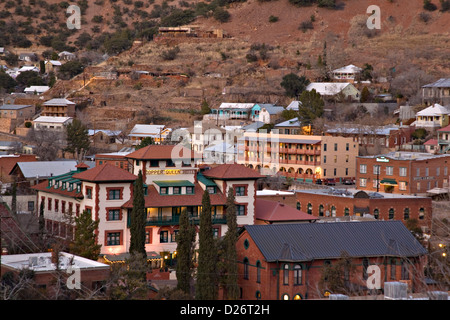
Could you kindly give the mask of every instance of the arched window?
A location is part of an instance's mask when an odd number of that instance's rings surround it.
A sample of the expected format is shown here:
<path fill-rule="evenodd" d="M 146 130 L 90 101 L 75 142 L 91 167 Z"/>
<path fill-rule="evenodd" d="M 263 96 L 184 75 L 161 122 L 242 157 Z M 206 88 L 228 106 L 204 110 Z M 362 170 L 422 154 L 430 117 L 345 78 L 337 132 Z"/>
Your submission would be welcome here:
<path fill-rule="evenodd" d="M 259 283 L 261 282 L 261 262 L 258 260 L 256 263 L 257 273 L 256 282 Z"/>
<path fill-rule="evenodd" d="M 404 220 L 408 220 L 409 218 L 409 208 L 405 208 L 404 211 Z"/>
<path fill-rule="evenodd" d="M 349 208 L 345 208 L 344 211 L 344 216 L 349 216 Z"/>
<path fill-rule="evenodd" d="M 249 272 L 248 274 L 249 268 L 249 262 L 248 258 L 244 258 L 243 262 L 244 266 L 244 279 L 249 279 Z"/>
<path fill-rule="evenodd" d="M 367 258 L 363 258 L 362 262 L 363 268 L 363 279 L 366 280 L 368 279 L 368 275 L 367 271 L 369 264 L 369 259 Z"/>
<path fill-rule="evenodd" d="M 336 217 L 336 208 L 337 207 L 333 206 L 331 208 L 331 215 L 332 217 Z"/>
<path fill-rule="evenodd" d="M 395 209 L 391 208 L 389 210 L 389 217 L 388 215 L 389 220 L 395 219 L 394 218 L 394 210 Z"/>
<path fill-rule="evenodd" d="M 289 266 L 288 264 L 284 264 L 283 267 L 283 283 L 284 285 L 288 285 L 289 283 Z"/>
<path fill-rule="evenodd" d="M 321 203 L 319 206 L 319 216 L 323 216 L 324 214 L 324 207 Z"/>
<path fill-rule="evenodd" d="M 260 300 L 261 298 L 261 293 L 258 289 L 258 291 L 256 291 L 255 296 L 257 300 Z"/>
<path fill-rule="evenodd" d="M 424 208 L 420 208 L 419 211 L 419 219 L 422 220 L 425 218 L 425 210 Z"/>
<path fill-rule="evenodd" d="M 302 268 L 300 264 L 296 264 L 294 267 L 294 285 L 301 285 L 302 283 Z"/>
<path fill-rule="evenodd" d="M 312 214 L 312 204 L 310 203 L 308 203 L 307 208 L 307 212 L 308 214 Z"/>
<path fill-rule="evenodd" d="M 300 294 L 296 294 L 293 299 L 294 300 L 302 300 L 302 298 Z"/>
<path fill-rule="evenodd" d="M 301 210 L 301 204 L 298 200 L 297 203 L 297 210 Z"/>
<path fill-rule="evenodd" d="M 372 214 L 374 214 L 374 218 L 377 219 L 379 219 L 379 209 L 374 209 L 374 213 Z"/>

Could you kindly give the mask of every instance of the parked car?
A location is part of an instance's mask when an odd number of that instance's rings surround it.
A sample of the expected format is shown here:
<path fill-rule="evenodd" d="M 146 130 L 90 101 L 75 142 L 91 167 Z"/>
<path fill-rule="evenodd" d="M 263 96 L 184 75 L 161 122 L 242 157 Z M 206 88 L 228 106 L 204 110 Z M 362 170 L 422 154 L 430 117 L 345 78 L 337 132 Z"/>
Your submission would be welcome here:
<path fill-rule="evenodd" d="M 328 185 L 335 186 L 336 184 L 336 183 L 335 179 L 331 178 L 329 178 L 325 180 L 325 184 Z"/>
<path fill-rule="evenodd" d="M 352 179 L 345 179 L 343 182 L 344 185 L 352 185 L 354 184 L 354 180 Z"/>
<path fill-rule="evenodd" d="M 323 183 L 324 182 L 320 179 L 317 179 L 315 183 L 318 185 L 322 185 Z"/>

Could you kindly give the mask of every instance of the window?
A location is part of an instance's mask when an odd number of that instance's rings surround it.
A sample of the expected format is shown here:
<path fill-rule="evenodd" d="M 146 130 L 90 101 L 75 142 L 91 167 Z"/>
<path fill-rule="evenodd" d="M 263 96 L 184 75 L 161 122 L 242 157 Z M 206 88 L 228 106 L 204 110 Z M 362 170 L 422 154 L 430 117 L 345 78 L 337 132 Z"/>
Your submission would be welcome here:
<path fill-rule="evenodd" d="M 194 194 L 194 187 L 190 186 L 186 187 L 186 194 Z"/>
<path fill-rule="evenodd" d="M 367 183 L 367 179 L 365 178 L 361 178 L 360 177 L 359 182 L 360 187 L 366 187 Z"/>
<path fill-rule="evenodd" d="M 58 212 L 59 210 L 59 200 L 56 200 L 55 198 L 55 212 Z"/>
<path fill-rule="evenodd" d="M 34 206 L 35 208 L 34 203 L 35 205 L 34 201 L 28 201 L 28 211 L 33 212 L 34 210 Z"/>
<path fill-rule="evenodd" d="M 374 217 L 375 219 L 379 219 L 379 209 L 374 209 Z"/>
<path fill-rule="evenodd" d="M 117 200 L 121 199 L 121 189 L 109 189 L 108 192 L 108 200 Z"/>
<path fill-rule="evenodd" d="M 323 216 L 324 211 L 324 207 L 321 203 L 319 206 L 319 216 Z"/>
<path fill-rule="evenodd" d="M 396 280 L 396 259 L 391 259 L 390 262 L 390 280 Z"/>
<path fill-rule="evenodd" d="M 388 216 L 389 220 L 395 219 L 394 218 L 394 210 L 395 209 L 391 208 L 390 207 Z"/>
<path fill-rule="evenodd" d="M 373 168 L 373 174 L 380 174 L 380 170 L 381 172 L 380 167 L 382 166 L 378 165 L 374 165 Z"/>
<path fill-rule="evenodd" d="M 120 232 L 110 232 L 112 233 L 107 233 L 107 245 L 110 246 L 116 245 L 120 245 Z"/>
<path fill-rule="evenodd" d="M 420 208 L 419 211 L 419 219 L 422 220 L 425 218 L 425 210 L 424 208 Z"/>
<path fill-rule="evenodd" d="M 92 187 L 86 187 L 86 198 L 88 199 L 92 199 Z"/>
<path fill-rule="evenodd" d="M 181 194 L 181 187 L 173 187 L 173 194 L 178 194 L 176 195 Z"/>
<path fill-rule="evenodd" d="M 120 220 L 120 209 L 109 209 L 108 212 L 108 221 Z"/>
<path fill-rule="evenodd" d="M 237 216 L 241 216 L 245 215 L 245 205 L 237 205 L 236 208 L 236 212 Z"/>
<path fill-rule="evenodd" d="M 235 187 L 235 192 L 236 196 L 245 196 L 246 194 L 246 188 L 243 186 L 237 186 L 239 187 Z"/>
<path fill-rule="evenodd" d="M 146 228 L 145 231 L 145 244 L 151 244 L 152 242 L 152 229 L 150 228 Z"/>
<path fill-rule="evenodd" d="M 294 285 L 301 285 L 302 283 L 302 268 L 300 264 L 296 264 L 294 267 Z"/>
<path fill-rule="evenodd" d="M 325 144 L 323 145 L 324 151 L 327 151 L 327 144 Z"/>
<path fill-rule="evenodd" d="M 249 278 L 249 262 L 248 258 L 244 258 L 243 262 L 244 266 L 244 276 L 243 274 L 244 279 L 248 280 Z"/>
<path fill-rule="evenodd" d="M 367 258 L 363 258 L 362 262 L 363 266 L 363 279 L 366 280 L 368 279 L 368 275 L 367 271 L 369 264 L 369 259 Z"/>
<path fill-rule="evenodd" d="M 400 167 L 399 170 L 399 176 L 406 177 L 407 175 L 407 168 L 405 167 Z"/>
<path fill-rule="evenodd" d="M 301 210 L 301 203 L 298 201 L 297 200 L 297 205 L 296 206 L 297 210 Z"/>
<path fill-rule="evenodd" d="M 409 208 L 405 208 L 404 211 L 404 220 L 408 220 L 409 218 Z"/>
<path fill-rule="evenodd" d="M 409 265 L 407 261 L 403 261 L 402 259 L 401 266 L 401 280 L 409 280 L 410 276 L 409 275 Z"/>
<path fill-rule="evenodd" d="M 360 173 L 363 174 L 367 173 L 367 165 L 365 164 L 360 164 Z"/>
<path fill-rule="evenodd" d="M 261 282 L 261 262 L 258 260 L 256 263 L 257 273 L 256 282 L 259 283 Z"/>
<path fill-rule="evenodd" d="M 386 169 L 386 175 L 393 175 L 393 167 L 391 166 L 387 166 Z"/>
<path fill-rule="evenodd" d="M 380 180 L 374 179 L 373 180 L 373 188 L 377 188 L 378 189 L 380 184 L 379 181 Z"/>
<path fill-rule="evenodd" d="M 168 243 L 168 232 L 166 229 L 165 231 L 161 231 L 160 234 L 160 243 Z"/>
<path fill-rule="evenodd" d="M 158 167 L 159 165 L 159 160 L 150 160 L 150 167 Z"/>
<path fill-rule="evenodd" d="M 331 208 L 331 215 L 332 217 L 336 217 L 336 208 L 337 207 L 333 206 Z"/>
<path fill-rule="evenodd" d="M 172 234 L 171 232 L 171 242 L 176 242 L 177 236 L 179 232 L 179 230 L 174 230 Z"/>
<path fill-rule="evenodd" d="M 284 264 L 283 267 L 283 285 L 289 285 L 289 266 L 288 264 Z"/>
<path fill-rule="evenodd" d="M 399 184 L 399 190 L 403 191 L 407 189 L 406 188 L 407 183 L 403 181 L 400 181 Z"/>
<path fill-rule="evenodd" d="M 349 151 L 349 143 L 346 143 L 346 151 Z"/>
<path fill-rule="evenodd" d="M 160 194 L 165 195 L 169 194 L 168 193 L 168 188 L 166 187 L 160 187 Z"/>
<path fill-rule="evenodd" d="M 349 216 L 349 208 L 345 208 L 344 211 L 344 216 Z"/>
<path fill-rule="evenodd" d="M 334 159 L 333 157 L 334 163 L 337 163 L 337 155 L 334 155 Z"/>
<path fill-rule="evenodd" d="M 312 204 L 310 203 L 308 203 L 307 208 L 307 212 L 308 214 L 312 214 Z"/>
<path fill-rule="evenodd" d="M 326 163 L 326 155 L 324 155 L 324 157 L 323 160 L 324 158 L 324 163 Z"/>
<path fill-rule="evenodd" d="M 338 145 L 336 142 L 334 145 L 334 151 L 338 151 Z"/>
<path fill-rule="evenodd" d="M 216 193 L 216 187 L 214 186 L 209 186 L 205 189 L 209 192 L 207 193 L 214 194 Z"/>

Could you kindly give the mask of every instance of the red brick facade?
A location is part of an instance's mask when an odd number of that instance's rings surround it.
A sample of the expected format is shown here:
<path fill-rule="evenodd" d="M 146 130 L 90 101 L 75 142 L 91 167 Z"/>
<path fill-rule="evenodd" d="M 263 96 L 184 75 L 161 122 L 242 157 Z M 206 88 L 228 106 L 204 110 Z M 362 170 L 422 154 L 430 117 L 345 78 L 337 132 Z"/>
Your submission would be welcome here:
<path fill-rule="evenodd" d="M 408 159 L 400 155 L 405 153 L 398 153 L 399 157 L 395 157 L 396 153 L 392 153 L 393 157 L 357 157 L 356 176 L 356 186 L 358 190 L 387 192 L 401 194 L 424 194 L 428 190 L 435 188 L 447 188 L 449 184 L 450 166 L 450 155 L 421 157 L 421 153 L 415 156 L 411 152 L 412 158 Z M 375 181 L 379 181 L 378 189 Z"/>
<path fill-rule="evenodd" d="M 308 192 L 302 192 L 300 191 L 296 193 L 297 204 L 303 211 L 308 212 L 308 206 L 310 203 L 311 215 L 319 217 L 327 217 L 327 213 L 331 216 L 339 217 L 350 216 L 363 216 L 364 213 L 368 213 L 381 220 L 398 220 L 403 221 L 406 225 L 407 219 L 416 219 L 423 231 L 429 231 L 431 228 L 432 212 L 432 202 L 431 198 L 423 197 L 412 197 L 402 196 L 394 197 L 391 195 L 387 195 L 383 198 L 372 198 L 366 197 L 367 194 L 361 192 L 361 199 L 357 193 L 356 197 L 352 196 L 343 196 L 320 193 Z"/>
<path fill-rule="evenodd" d="M 324 298 L 329 293 L 333 293 L 328 288 L 327 283 L 321 281 L 325 263 L 335 264 L 337 259 L 291 262 L 267 262 L 262 254 L 248 233 L 244 231 L 240 236 L 237 243 L 239 284 L 242 300 L 274 300 L 287 299 L 287 300 Z M 354 270 L 349 277 L 349 282 L 362 288 L 366 286 L 367 273 L 363 274 L 366 265 L 377 265 L 380 269 L 381 288 L 385 287 L 383 282 L 394 281 L 406 282 L 412 291 L 419 291 L 423 288 L 422 273 L 416 270 L 422 270 L 425 263 L 425 258 L 413 258 L 404 260 L 400 258 L 379 257 L 357 258 L 351 260 Z M 362 293 L 354 291 L 353 293 Z"/>

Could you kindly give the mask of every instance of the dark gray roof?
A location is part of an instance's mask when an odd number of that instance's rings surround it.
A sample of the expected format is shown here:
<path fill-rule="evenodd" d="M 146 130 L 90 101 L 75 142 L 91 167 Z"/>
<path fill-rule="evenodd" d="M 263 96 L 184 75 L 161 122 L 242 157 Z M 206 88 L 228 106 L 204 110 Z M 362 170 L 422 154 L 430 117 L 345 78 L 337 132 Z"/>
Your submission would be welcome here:
<path fill-rule="evenodd" d="M 248 225 L 244 227 L 248 232 L 267 261 L 271 262 L 278 261 L 310 261 L 314 259 L 328 259 L 339 258 L 344 251 L 353 257 L 393 256 L 398 257 L 413 257 L 423 255 L 427 253 L 426 249 L 419 243 L 401 221 L 368 221 L 364 222 L 346 222 L 312 223 L 260 225 Z"/>

